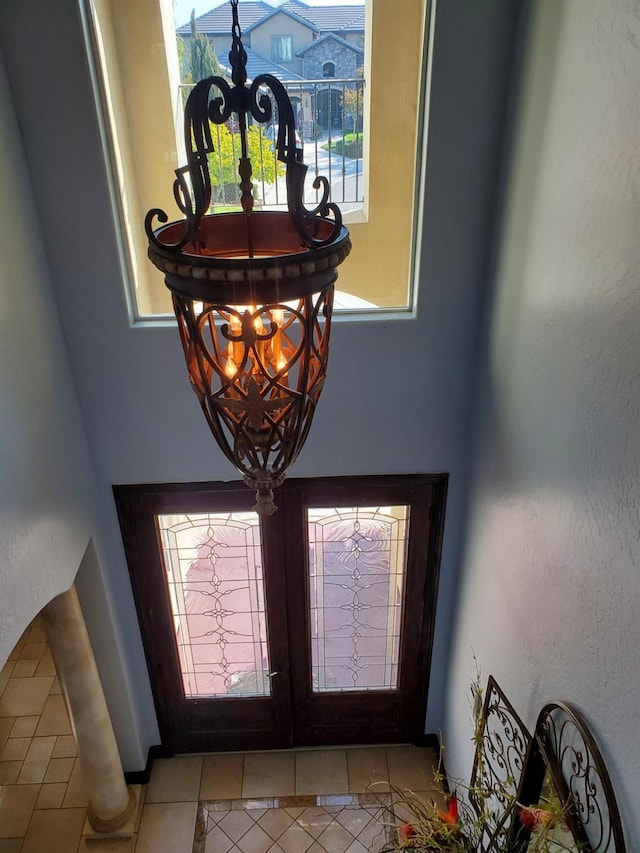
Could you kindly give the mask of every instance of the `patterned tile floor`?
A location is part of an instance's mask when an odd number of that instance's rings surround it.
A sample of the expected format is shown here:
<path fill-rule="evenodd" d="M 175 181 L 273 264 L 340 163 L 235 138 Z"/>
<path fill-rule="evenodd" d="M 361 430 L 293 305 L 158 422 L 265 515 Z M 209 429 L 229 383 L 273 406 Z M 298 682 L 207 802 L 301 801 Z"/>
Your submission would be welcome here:
<path fill-rule="evenodd" d="M 83 836 L 88 799 L 66 710 L 40 620 L 36 619 L 26 630 L 0 672 L 0 853 L 259 853 L 361 853 L 378 850 L 383 843 L 382 808 L 366 791 L 371 782 L 379 782 L 381 793 L 388 789 L 384 779 L 441 801 L 442 797 L 433 780 L 434 756 L 431 750 L 406 746 L 337 748 L 179 756 L 155 761 L 150 781 L 143 792 L 144 804 L 137 832 L 130 838 L 91 840 Z"/>
<path fill-rule="evenodd" d="M 209 802 L 200 802 L 197 818 L 193 853 L 364 853 L 381 848 L 386 839 L 383 809 L 377 799 L 366 795 L 322 795 L 303 797 L 288 797 L 258 800 L 244 800 Z"/>

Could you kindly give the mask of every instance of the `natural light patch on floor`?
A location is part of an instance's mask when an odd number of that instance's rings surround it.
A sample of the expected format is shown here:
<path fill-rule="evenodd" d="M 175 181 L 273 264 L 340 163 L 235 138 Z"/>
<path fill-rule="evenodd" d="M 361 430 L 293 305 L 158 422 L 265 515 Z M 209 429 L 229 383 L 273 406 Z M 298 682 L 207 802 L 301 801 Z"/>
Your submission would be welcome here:
<path fill-rule="evenodd" d="M 387 838 L 383 807 L 377 798 L 370 795 L 323 795 L 290 797 L 276 799 L 200 802 L 194 841 L 193 853 L 292 853 L 364 853 L 382 848 Z"/>

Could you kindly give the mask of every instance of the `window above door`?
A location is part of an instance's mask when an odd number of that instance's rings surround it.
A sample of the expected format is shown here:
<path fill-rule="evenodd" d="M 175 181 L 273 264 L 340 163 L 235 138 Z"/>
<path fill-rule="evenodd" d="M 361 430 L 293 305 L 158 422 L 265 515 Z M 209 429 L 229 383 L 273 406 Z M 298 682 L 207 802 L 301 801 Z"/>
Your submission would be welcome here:
<path fill-rule="evenodd" d="M 424 149 L 423 131 L 428 59 L 426 50 L 431 8 L 429 0 L 407 5 L 399 16 L 395 0 L 368 0 L 363 81 L 332 78 L 330 95 L 348 103 L 339 127 L 335 126 L 336 110 L 331 100 L 323 138 L 318 157 L 330 158 L 332 166 L 320 169 L 334 185 L 333 197 L 339 204 L 343 185 L 355 179 L 362 201 L 354 211 L 345 213 L 354 248 L 336 286 L 344 297 L 336 302 L 338 313 L 384 318 L 389 315 L 410 317 L 415 310 L 414 275 L 417 265 L 419 221 L 416 211 Z M 90 60 L 95 68 L 96 96 L 102 116 L 116 219 L 128 286 L 132 322 L 172 322 L 170 295 L 159 272 L 148 262 L 143 220 L 148 209 L 162 207 L 171 218 L 180 218 L 173 197 L 174 170 L 186 160 L 180 149 L 182 134 L 182 94 L 171 4 L 166 0 L 139 0 L 135 4 L 116 0 L 82 0 Z M 326 93 L 320 66 L 315 94 L 292 90 L 292 96 L 299 98 L 301 122 L 305 123 L 308 110 L 322 114 Z M 288 34 L 282 33 L 272 45 L 279 55 L 295 58 Z M 301 131 L 306 145 L 314 150 L 318 129 L 310 119 Z M 344 135 L 343 149 L 357 155 L 347 168 L 334 142 Z M 364 108 L 364 119 L 353 118 L 350 111 Z M 309 185 L 315 176 L 315 162 L 310 164 Z M 357 176 L 350 175 L 355 162 Z"/>

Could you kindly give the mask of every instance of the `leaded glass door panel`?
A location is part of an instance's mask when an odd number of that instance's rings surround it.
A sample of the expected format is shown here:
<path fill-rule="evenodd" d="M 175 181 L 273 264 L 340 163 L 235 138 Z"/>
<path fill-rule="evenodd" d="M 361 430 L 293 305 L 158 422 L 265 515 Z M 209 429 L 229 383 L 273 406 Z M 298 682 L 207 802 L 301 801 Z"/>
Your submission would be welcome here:
<path fill-rule="evenodd" d="M 353 692 L 365 690 L 396 690 L 398 685 L 399 647 L 406 565 L 409 506 L 404 505 L 389 507 L 307 508 L 309 612 L 312 688 L 314 692 Z"/>
<path fill-rule="evenodd" d="M 253 496 L 242 484 L 220 484 L 214 489 L 197 485 L 116 487 L 115 492 L 164 747 L 177 752 L 286 747 L 292 745 L 291 709 L 287 667 L 288 642 L 280 547 L 271 525 L 262 525 L 252 508 Z"/>
<path fill-rule="evenodd" d="M 301 639 L 291 650 L 295 741 L 306 745 L 416 741 L 423 735 L 429 674 L 446 478 L 413 476 L 320 479 L 291 481 L 286 492 L 286 516 L 290 531 L 286 557 L 290 634 Z"/>
<path fill-rule="evenodd" d="M 166 577 L 185 697 L 195 699 L 212 698 L 270 696 L 270 690 L 262 551 L 259 518 L 255 512 L 228 512 L 224 513 L 161 514 L 156 516 L 162 556 Z"/>
<path fill-rule="evenodd" d="M 243 484 L 213 484 L 126 486 L 114 488 L 164 747 L 176 751 L 279 748 L 296 745 L 414 741 L 421 737 L 424 726 L 446 482 L 445 475 L 290 480 L 278 491 L 278 513 L 261 521 L 252 510 L 253 495 Z"/>

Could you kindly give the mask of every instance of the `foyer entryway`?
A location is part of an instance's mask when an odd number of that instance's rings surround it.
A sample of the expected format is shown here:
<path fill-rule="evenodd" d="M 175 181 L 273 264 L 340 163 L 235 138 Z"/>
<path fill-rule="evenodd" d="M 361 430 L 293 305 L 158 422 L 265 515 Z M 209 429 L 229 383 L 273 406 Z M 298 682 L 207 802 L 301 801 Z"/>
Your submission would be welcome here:
<path fill-rule="evenodd" d="M 82 838 L 88 800 L 69 723 L 40 620 L 36 619 L 26 630 L 0 674 L 0 853 L 223 853 L 344 853 L 376 853 L 379 819 L 366 789 L 371 782 L 386 780 L 444 802 L 432 775 L 435 759 L 433 750 L 404 746 L 325 749 L 195 755 L 156 760 L 149 784 L 143 789 L 144 805 L 141 820 L 131 837 L 99 841 Z"/>
<path fill-rule="evenodd" d="M 164 748 L 174 752 L 190 752 L 419 741 L 424 730 L 446 486 L 446 475 L 406 475 L 289 480 L 277 491 L 278 513 L 262 518 L 252 511 L 253 495 L 242 483 L 118 486 L 114 489 Z"/>

